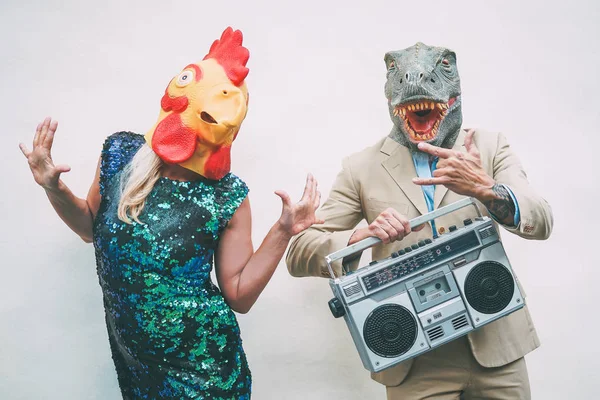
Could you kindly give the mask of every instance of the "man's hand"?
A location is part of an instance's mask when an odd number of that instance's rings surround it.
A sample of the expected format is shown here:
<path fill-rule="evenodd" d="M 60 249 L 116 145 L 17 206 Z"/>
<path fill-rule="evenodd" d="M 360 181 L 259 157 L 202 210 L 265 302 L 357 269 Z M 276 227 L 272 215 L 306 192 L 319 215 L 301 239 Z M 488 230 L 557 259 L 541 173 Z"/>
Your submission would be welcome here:
<path fill-rule="evenodd" d="M 379 215 L 368 227 L 359 229 L 354 232 L 349 241 L 349 245 L 356 243 L 368 237 L 378 237 L 384 244 L 388 244 L 397 240 L 401 240 L 411 232 L 409 220 L 403 215 L 391 208 L 388 208 Z M 415 232 L 420 230 L 425 226 L 424 224 L 413 229 Z"/>
<path fill-rule="evenodd" d="M 413 182 L 418 185 L 431 185 L 442 184 L 452 191 L 458 194 L 473 197 L 482 202 L 500 223 L 509 226 L 515 226 L 515 220 L 516 207 L 506 187 L 496 183 L 494 179 L 488 175 L 482 167 L 479 150 L 473 143 L 474 130 L 468 130 L 464 143 L 467 153 L 441 148 L 425 143 L 418 143 L 419 150 L 438 157 L 437 167 L 433 174 L 433 178 L 414 178 Z"/>
<path fill-rule="evenodd" d="M 440 184 L 445 186 L 450 190 L 458 194 L 467 196 L 474 197 L 480 200 L 485 200 L 493 196 L 492 189 L 495 183 L 494 179 L 487 174 L 482 166 L 479 150 L 473 143 L 474 130 L 469 130 L 466 136 L 464 145 L 467 152 L 465 153 L 433 146 L 427 143 L 418 143 L 419 150 L 438 157 L 437 167 L 433 174 L 433 178 L 414 178 L 413 182 L 418 185 L 433 185 Z"/>

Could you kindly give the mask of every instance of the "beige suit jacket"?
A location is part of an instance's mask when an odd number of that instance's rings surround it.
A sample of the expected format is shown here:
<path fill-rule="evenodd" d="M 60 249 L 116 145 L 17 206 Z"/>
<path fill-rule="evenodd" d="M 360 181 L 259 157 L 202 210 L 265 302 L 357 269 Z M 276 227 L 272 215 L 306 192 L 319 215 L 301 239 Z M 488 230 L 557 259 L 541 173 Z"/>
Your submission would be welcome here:
<path fill-rule="evenodd" d="M 411 154 L 407 148 L 387 137 L 370 147 L 343 160 L 343 168 L 333 185 L 329 197 L 317 213 L 326 223 L 311 227 L 294 238 L 286 259 L 289 271 L 294 276 L 312 276 L 329 277 L 324 257 L 329 254 L 346 246 L 357 224 L 364 218 L 369 224 L 383 211 L 390 206 L 411 219 L 428 212 L 422 188 L 412 183 L 412 178 L 417 176 Z M 477 130 L 473 141 L 480 151 L 483 168 L 499 183 L 507 185 L 516 197 L 520 212 L 520 224 L 512 228 L 505 227 L 508 231 L 527 239 L 547 239 L 551 233 L 553 221 L 551 210 L 546 201 L 535 193 L 529 185 L 521 164 L 502 134 Z M 470 333 L 468 339 L 475 359 L 484 367 L 495 367 L 505 365 L 522 357 L 539 346 L 539 340 L 527 308 L 520 310 Z M 429 223 L 423 230 L 411 234 L 401 241 L 373 247 L 372 254 L 374 260 L 385 258 L 393 252 L 415 243 L 419 240 L 433 237 Z M 372 374 L 373 379 L 387 386 L 396 386 L 402 383 L 413 362 L 409 360 L 381 372 Z M 464 219 L 478 216 L 472 207 L 467 207 L 436 220 L 437 229 L 454 225 L 461 226 Z M 435 208 L 455 202 L 463 197 L 438 184 L 435 189 Z M 466 132 L 461 131 L 454 147 L 455 150 L 466 151 L 463 145 Z M 341 260 L 333 265 L 338 276 L 341 272 Z M 482 212 L 487 212 L 484 206 L 480 205 Z M 357 268 L 357 261 L 350 268 Z"/>

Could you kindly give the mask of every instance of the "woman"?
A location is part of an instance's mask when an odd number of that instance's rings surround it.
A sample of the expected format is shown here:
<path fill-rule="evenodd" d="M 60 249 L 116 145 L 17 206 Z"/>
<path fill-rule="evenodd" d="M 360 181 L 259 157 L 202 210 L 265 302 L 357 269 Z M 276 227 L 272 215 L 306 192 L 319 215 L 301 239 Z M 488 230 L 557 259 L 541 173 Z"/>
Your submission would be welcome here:
<path fill-rule="evenodd" d="M 283 212 L 255 253 L 251 239 L 251 212 L 245 182 L 229 172 L 228 150 L 246 113 L 247 95 L 244 83 L 225 70 L 219 71 L 219 57 L 207 60 L 189 66 L 171 81 L 162 101 L 159 121 L 146 136 L 125 132 L 113 134 L 105 142 L 95 178 L 86 199 L 77 198 L 60 179 L 61 174 L 70 171 L 68 166 L 54 164 L 50 153 L 58 123 L 47 118 L 37 127 L 31 152 L 21 144 L 36 182 L 44 188 L 51 203 L 64 222 L 85 241 L 94 243 L 100 284 L 102 288 L 111 349 L 122 394 L 125 399 L 184 398 L 217 399 L 250 399 L 251 379 L 234 312 L 247 313 L 270 279 L 292 236 L 320 221 L 314 215 L 321 199 L 315 179 L 309 174 L 302 199 L 295 205 L 284 191 L 275 192 L 282 200 Z M 173 107 L 170 102 L 201 108 L 196 125 L 191 126 L 182 106 Z M 221 43 L 233 40 L 241 48 L 241 35 L 231 37 L 232 31 L 226 31 L 221 38 Z M 182 137 L 198 130 L 189 148 L 181 144 Z M 220 290 L 210 281 L 213 257 Z M 202 87 L 190 86 L 190 82 L 203 83 Z M 199 98 L 210 99 L 203 104 L 197 104 Z M 221 115 L 231 116 L 221 124 Z M 194 90 L 193 96 L 183 90 Z M 179 125 L 172 122 L 179 117 Z"/>

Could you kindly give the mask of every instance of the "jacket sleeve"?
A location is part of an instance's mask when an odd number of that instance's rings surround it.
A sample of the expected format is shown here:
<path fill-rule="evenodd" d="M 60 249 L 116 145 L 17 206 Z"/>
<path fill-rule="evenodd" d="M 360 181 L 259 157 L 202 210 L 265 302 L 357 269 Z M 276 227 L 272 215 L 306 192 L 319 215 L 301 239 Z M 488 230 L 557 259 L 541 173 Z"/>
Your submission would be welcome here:
<path fill-rule="evenodd" d="M 499 133 L 496 151 L 493 162 L 493 177 L 496 182 L 507 186 L 512 192 L 517 201 L 520 215 L 520 223 L 515 227 L 503 226 L 509 231 L 527 239 L 533 239 L 542 240 L 546 239 L 550 236 L 553 225 L 553 217 L 550 205 L 540 196 L 530 186 L 525 172 L 519 159 L 511 149 L 504 135 Z"/>
<path fill-rule="evenodd" d="M 360 196 L 351 172 L 349 160 L 345 159 L 342 164 L 342 170 L 338 175 L 332 187 L 329 197 L 316 214 L 326 222 L 311 227 L 294 237 L 287 255 L 286 261 L 290 274 L 297 277 L 310 276 L 330 277 L 324 257 L 335 251 L 346 247 L 355 227 L 363 218 Z M 336 276 L 341 276 L 341 259 L 332 264 Z M 356 269 L 359 259 L 355 259 L 350 265 L 350 269 Z"/>

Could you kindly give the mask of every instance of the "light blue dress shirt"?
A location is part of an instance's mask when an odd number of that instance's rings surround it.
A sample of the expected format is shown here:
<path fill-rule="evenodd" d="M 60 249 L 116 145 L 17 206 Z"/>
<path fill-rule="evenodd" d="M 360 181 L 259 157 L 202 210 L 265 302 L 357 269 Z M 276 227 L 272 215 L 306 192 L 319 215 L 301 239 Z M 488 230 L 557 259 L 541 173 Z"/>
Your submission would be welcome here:
<path fill-rule="evenodd" d="M 436 169 L 438 158 L 434 157 L 430 165 L 430 155 L 427 153 L 417 151 L 412 153 L 413 160 L 417 176 L 421 178 L 431 178 L 433 173 Z M 428 210 L 430 212 L 434 210 L 434 201 L 435 185 L 421 185 Z M 505 185 L 501 185 L 507 189 L 512 200 L 515 205 L 514 226 L 518 226 L 520 219 L 520 213 L 518 203 L 511 189 Z M 438 237 L 438 234 L 434 220 L 432 220 L 431 225 L 434 237 Z M 489 214 L 498 222 L 494 215 L 491 213 Z"/>

